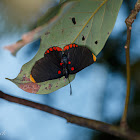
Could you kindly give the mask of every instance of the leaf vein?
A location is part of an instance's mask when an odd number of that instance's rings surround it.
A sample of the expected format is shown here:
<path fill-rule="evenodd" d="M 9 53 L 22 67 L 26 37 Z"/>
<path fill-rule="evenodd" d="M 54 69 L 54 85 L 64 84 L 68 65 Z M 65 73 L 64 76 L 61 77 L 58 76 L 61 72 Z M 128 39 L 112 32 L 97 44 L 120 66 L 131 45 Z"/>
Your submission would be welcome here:
<path fill-rule="evenodd" d="M 83 27 L 82 29 L 76 37 L 73 42 L 74 44 L 75 41 L 84 29 L 89 22 L 98 11 L 108 0 L 104 0 L 102 4 L 101 2 L 101 4 L 93 13 L 87 22 Z"/>

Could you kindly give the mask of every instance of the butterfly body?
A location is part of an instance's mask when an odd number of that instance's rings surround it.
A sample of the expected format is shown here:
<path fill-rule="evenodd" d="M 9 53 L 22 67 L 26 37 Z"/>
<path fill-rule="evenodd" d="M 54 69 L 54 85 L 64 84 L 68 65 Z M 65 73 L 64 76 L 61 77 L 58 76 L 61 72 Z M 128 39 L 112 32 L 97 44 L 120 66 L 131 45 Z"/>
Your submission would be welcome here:
<path fill-rule="evenodd" d="M 66 56 L 63 52 L 61 62 L 60 66 L 61 64 L 63 69 L 63 71 L 62 69 L 63 75 L 66 77 L 64 78 L 68 78 L 69 73 L 68 70 L 68 59 L 67 54 Z"/>
<path fill-rule="evenodd" d="M 78 72 L 96 61 L 96 56 L 86 47 L 79 46 L 75 44 L 72 44 L 65 46 L 63 50 L 61 48 L 57 47 L 52 47 L 47 50 L 44 54 L 44 57 L 38 60 L 34 65 L 31 71 L 31 73 L 30 78 L 32 82 L 36 82 L 37 83 L 46 81 L 54 79 L 60 78 L 63 76 L 65 76 L 65 78 L 68 78 L 69 74 L 74 74 Z"/>

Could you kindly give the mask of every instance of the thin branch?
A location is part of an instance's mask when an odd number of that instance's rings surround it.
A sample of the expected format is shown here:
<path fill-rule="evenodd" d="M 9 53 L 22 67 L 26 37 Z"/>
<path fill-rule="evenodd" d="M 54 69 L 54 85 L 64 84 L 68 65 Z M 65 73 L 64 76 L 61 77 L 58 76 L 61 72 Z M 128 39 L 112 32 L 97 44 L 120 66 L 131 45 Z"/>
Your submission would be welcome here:
<path fill-rule="evenodd" d="M 122 130 L 122 128 L 120 127 L 109 124 L 102 122 L 85 118 L 73 115 L 74 114 L 67 113 L 53 108 L 46 105 L 41 104 L 30 101 L 16 97 L 14 97 L 10 95 L 8 95 L 0 91 L 0 98 L 4 99 L 8 101 L 20 104 L 27 106 L 44 111 L 52 114 L 55 115 L 59 116 L 66 119 L 67 121 L 68 122 L 82 126 L 93 129 L 98 130 L 102 132 L 103 132 L 116 136 L 123 138 L 129 139 L 132 140 L 140 140 L 140 134 L 137 133 L 131 130 Z"/>
<path fill-rule="evenodd" d="M 121 121 L 121 123 L 120 123 L 122 127 L 127 129 L 128 128 L 127 123 L 127 117 L 128 107 L 130 95 L 130 80 L 131 82 L 130 73 L 130 54 L 129 50 L 130 46 L 131 34 L 132 25 L 135 19 L 136 19 L 136 15 L 137 15 L 140 9 L 140 0 L 138 0 L 136 4 L 135 3 L 135 7 L 131 12 L 131 13 L 128 17 L 125 22 L 126 22 L 127 30 L 127 39 L 125 47 L 126 55 L 126 63 L 127 79 L 127 83 L 126 98 L 124 111 Z"/>
<path fill-rule="evenodd" d="M 130 30 L 128 26 L 127 29 L 128 27 L 127 32 L 127 41 L 125 46 L 126 56 L 126 64 L 127 78 L 127 82 L 126 97 L 125 106 L 123 114 L 121 121 L 121 126 L 125 128 L 129 127 L 127 125 L 127 117 L 128 107 L 130 95 L 130 80 L 131 82 L 130 73 L 130 55 L 129 48 L 130 44 L 131 32 L 131 28 Z"/>

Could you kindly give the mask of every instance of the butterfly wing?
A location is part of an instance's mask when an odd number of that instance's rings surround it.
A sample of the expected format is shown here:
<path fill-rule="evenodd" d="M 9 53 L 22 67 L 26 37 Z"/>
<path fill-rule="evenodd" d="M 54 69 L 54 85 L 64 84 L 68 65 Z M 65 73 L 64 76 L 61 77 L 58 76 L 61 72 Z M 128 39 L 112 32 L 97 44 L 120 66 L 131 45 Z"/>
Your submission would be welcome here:
<path fill-rule="evenodd" d="M 90 65 L 96 61 L 96 57 L 87 47 L 79 46 L 75 44 L 71 44 L 67 46 L 65 46 L 64 51 L 65 49 L 65 53 L 68 57 L 69 62 L 68 63 L 69 74 L 74 74 L 80 71 L 86 67 Z"/>
<path fill-rule="evenodd" d="M 42 58 L 37 61 L 36 62 L 31 71 L 31 73 L 30 78 L 32 82 L 36 82 L 37 83 L 46 81 L 59 78 L 63 76 L 62 70 L 62 66 L 60 66 L 62 53 L 62 49 L 58 47 L 52 47 L 54 48 L 49 48 L 45 53 L 43 58 Z"/>

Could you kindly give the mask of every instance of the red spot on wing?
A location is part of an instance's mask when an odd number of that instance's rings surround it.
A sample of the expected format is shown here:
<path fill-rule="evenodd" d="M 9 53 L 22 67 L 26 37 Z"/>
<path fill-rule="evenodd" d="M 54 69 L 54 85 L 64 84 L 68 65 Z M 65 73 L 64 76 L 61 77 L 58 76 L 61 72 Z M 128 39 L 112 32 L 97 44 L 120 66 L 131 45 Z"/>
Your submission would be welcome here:
<path fill-rule="evenodd" d="M 59 47 L 56 47 L 56 50 L 59 51 Z"/>
<path fill-rule="evenodd" d="M 62 48 L 59 48 L 60 51 L 62 51 Z"/>
<path fill-rule="evenodd" d="M 55 50 L 60 51 L 61 51 L 63 50 L 59 47 L 51 47 L 53 48 L 49 48 L 45 53 L 46 54 L 51 52 L 49 51 L 55 51 L 53 50 L 57 51 Z"/>
<path fill-rule="evenodd" d="M 61 74 L 61 71 L 59 69 L 58 74 Z"/>
<path fill-rule="evenodd" d="M 59 47 L 56 47 L 57 52 L 58 51 L 62 51 L 63 50 Z"/>
<path fill-rule="evenodd" d="M 68 60 L 68 64 L 71 64 L 70 60 L 69 62 Z"/>
<path fill-rule="evenodd" d="M 49 53 L 49 51 L 48 49 L 45 53 L 45 54 Z"/>
<path fill-rule="evenodd" d="M 74 67 L 71 67 L 71 71 L 74 71 Z"/>
<path fill-rule="evenodd" d="M 48 49 L 51 51 L 53 51 L 53 48 Z"/>
<path fill-rule="evenodd" d="M 56 51 L 56 47 L 52 47 L 54 48 L 52 49 Z"/>
<path fill-rule="evenodd" d="M 60 63 L 60 66 L 64 65 L 62 64 L 64 63 Z"/>
<path fill-rule="evenodd" d="M 69 47 L 72 48 L 73 46 L 73 44 L 70 44 Z"/>
<path fill-rule="evenodd" d="M 71 45 L 66 45 L 63 50 L 66 51 L 64 50 L 68 50 L 73 47 L 76 48 L 74 47 L 78 47 L 78 45 L 74 44 L 69 44 Z"/>
<path fill-rule="evenodd" d="M 69 46 L 68 45 L 64 47 L 64 51 L 69 49 Z"/>
<path fill-rule="evenodd" d="M 73 44 L 73 48 L 74 47 L 77 45 Z"/>

